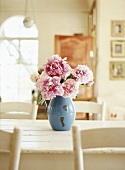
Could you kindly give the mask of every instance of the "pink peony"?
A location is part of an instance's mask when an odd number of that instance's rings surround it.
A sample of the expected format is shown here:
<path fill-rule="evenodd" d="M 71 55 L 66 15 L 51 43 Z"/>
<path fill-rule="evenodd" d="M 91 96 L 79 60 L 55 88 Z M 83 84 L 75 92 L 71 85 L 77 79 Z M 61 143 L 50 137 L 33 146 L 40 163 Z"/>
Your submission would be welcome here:
<path fill-rule="evenodd" d="M 42 95 L 42 97 L 46 99 L 47 100 L 49 100 L 57 96 L 57 95 L 62 96 L 63 96 L 64 92 L 64 91 L 60 82 L 60 78 L 56 76 L 54 77 L 47 76 L 42 79 L 41 80 L 41 86 L 40 91 Z"/>
<path fill-rule="evenodd" d="M 73 79 L 68 79 L 62 84 L 64 92 L 64 93 L 63 97 L 67 97 L 76 98 L 76 96 L 78 93 L 78 88 L 79 84 Z"/>
<path fill-rule="evenodd" d="M 89 68 L 88 66 L 82 65 L 78 65 L 72 72 L 74 80 L 78 82 L 80 83 L 78 84 L 84 84 L 85 85 L 90 84 L 90 81 L 92 85 L 93 83 L 93 73 Z"/>
<path fill-rule="evenodd" d="M 47 64 L 44 65 L 45 73 L 49 76 L 54 77 L 52 76 L 57 76 L 61 78 L 61 79 L 65 79 L 69 73 L 70 71 L 71 73 L 71 68 L 67 63 L 65 60 L 67 59 L 63 59 L 57 55 L 53 55 L 50 59 L 49 57 Z"/>
<path fill-rule="evenodd" d="M 93 81 L 89 81 L 87 84 L 87 86 L 91 86 L 94 82 Z"/>
<path fill-rule="evenodd" d="M 37 74 L 35 74 L 31 76 L 31 80 L 36 83 L 36 87 L 39 92 L 39 93 L 41 96 L 39 100 L 49 100 L 57 96 L 61 96 L 65 97 L 76 98 L 76 97 L 78 93 L 79 86 L 80 84 L 88 86 L 90 86 L 94 83 L 93 80 L 93 73 L 89 68 L 88 66 L 83 65 L 79 65 L 74 69 L 71 68 L 66 61 L 66 57 L 65 59 L 63 59 L 57 55 L 53 55 L 50 59 L 49 57 L 47 64 L 44 65 L 44 70 L 41 75 Z"/>

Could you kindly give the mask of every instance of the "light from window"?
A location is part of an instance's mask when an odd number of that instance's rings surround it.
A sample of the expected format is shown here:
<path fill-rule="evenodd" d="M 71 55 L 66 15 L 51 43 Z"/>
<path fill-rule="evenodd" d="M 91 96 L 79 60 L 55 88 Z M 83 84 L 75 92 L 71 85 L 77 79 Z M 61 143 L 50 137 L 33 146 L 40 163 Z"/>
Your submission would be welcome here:
<path fill-rule="evenodd" d="M 35 71 L 37 71 L 38 67 L 38 31 L 36 26 L 34 25 L 33 27 L 29 28 L 25 28 L 23 25 L 23 18 L 25 17 L 19 16 L 15 16 L 17 17 L 12 17 L 6 20 L 2 25 L 0 31 L 1 38 L 0 43 L 0 95 L 3 101 L 24 101 L 31 102 L 32 98 L 32 90 L 36 88 L 30 79 L 30 75 Z"/>

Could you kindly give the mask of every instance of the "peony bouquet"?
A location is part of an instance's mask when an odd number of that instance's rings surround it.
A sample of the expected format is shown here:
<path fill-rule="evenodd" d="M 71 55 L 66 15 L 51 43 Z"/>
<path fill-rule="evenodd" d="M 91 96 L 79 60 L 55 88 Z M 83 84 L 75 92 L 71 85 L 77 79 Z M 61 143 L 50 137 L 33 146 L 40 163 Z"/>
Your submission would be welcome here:
<path fill-rule="evenodd" d="M 37 99 L 38 104 L 42 104 L 45 100 L 49 100 L 52 99 L 57 96 L 63 96 L 64 98 L 68 97 L 72 98 L 76 98 L 76 97 L 78 93 L 79 85 L 90 86 L 94 83 L 93 80 L 93 73 L 88 66 L 84 65 L 79 65 L 74 69 L 73 70 L 67 62 L 67 58 L 62 59 L 59 55 L 54 55 L 49 58 L 48 58 L 47 62 L 44 66 L 44 70 L 42 73 L 38 72 L 31 75 L 31 79 L 35 84 L 38 91 L 38 101 Z"/>

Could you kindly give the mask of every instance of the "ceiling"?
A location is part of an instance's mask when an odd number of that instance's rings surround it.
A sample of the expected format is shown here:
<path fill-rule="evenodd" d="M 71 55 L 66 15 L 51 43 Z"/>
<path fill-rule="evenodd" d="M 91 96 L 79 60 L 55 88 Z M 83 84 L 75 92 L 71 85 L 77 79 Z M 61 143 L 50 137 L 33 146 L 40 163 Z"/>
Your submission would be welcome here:
<path fill-rule="evenodd" d="M 72 10 L 76 11 L 87 12 L 89 11 L 92 4 L 94 0 L 0 0 L 0 10 L 3 11 L 20 11 L 20 12 L 25 10 L 26 8 L 26 2 L 28 2 L 28 10 L 33 10 L 38 12 L 51 11 L 68 11 Z"/>

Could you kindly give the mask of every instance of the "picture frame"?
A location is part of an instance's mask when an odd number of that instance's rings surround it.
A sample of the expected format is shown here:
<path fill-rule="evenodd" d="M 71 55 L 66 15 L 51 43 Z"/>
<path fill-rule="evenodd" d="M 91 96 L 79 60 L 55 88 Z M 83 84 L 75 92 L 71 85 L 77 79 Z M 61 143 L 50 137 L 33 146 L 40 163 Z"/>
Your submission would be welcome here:
<path fill-rule="evenodd" d="M 125 26 L 125 22 L 122 20 L 115 20 L 111 21 L 111 33 L 112 37 L 123 37 L 125 33 L 124 26 L 125 28 L 124 24 Z"/>
<path fill-rule="evenodd" d="M 110 64 L 110 80 L 125 80 L 125 61 L 111 61 Z"/>
<path fill-rule="evenodd" d="M 114 57 L 125 57 L 125 41 L 111 41 L 111 56 Z"/>

